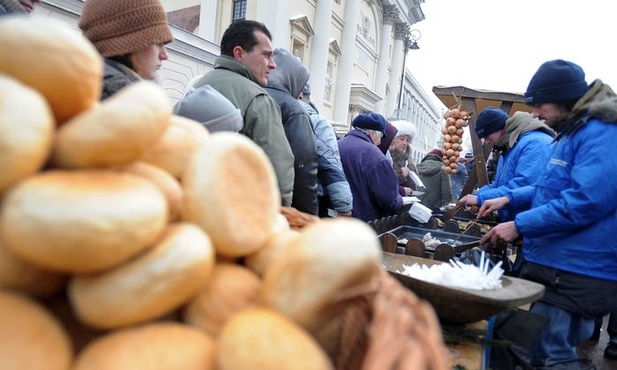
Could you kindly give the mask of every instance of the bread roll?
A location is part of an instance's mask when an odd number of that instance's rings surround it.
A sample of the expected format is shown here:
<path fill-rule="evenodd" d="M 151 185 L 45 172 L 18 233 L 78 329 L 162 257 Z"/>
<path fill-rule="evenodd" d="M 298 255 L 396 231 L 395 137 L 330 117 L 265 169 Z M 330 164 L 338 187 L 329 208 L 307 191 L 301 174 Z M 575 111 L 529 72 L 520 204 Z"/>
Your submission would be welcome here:
<path fill-rule="evenodd" d="M 0 288 L 15 290 L 21 293 L 38 297 L 45 297 L 53 295 L 63 289 L 67 280 L 67 276 L 62 274 L 41 268 L 17 256 L 6 248 L 0 238 Z"/>
<path fill-rule="evenodd" d="M 0 72 L 9 74 L 38 91 L 48 100 L 58 124 L 62 124 L 79 113 L 97 104 L 101 96 L 103 76 L 103 61 L 97 50 L 81 33 L 76 31 L 66 24 L 50 18 L 43 21 L 28 17 L 4 17 L 0 23 L 0 49 L 2 53 L 0 60 Z"/>
<path fill-rule="evenodd" d="M 273 260 L 286 253 L 286 249 L 295 246 L 294 242 L 300 235 L 300 231 L 289 229 L 285 229 L 274 234 L 260 250 L 244 258 L 245 265 L 256 273 L 261 277 L 264 277 L 265 272 L 272 263 Z"/>
<path fill-rule="evenodd" d="M 181 220 L 183 212 L 184 202 L 184 192 L 178 180 L 169 173 L 161 168 L 147 163 L 137 161 L 124 168 L 125 171 L 148 179 L 154 183 L 163 193 L 168 201 L 169 211 L 169 222 L 176 222 Z"/>
<path fill-rule="evenodd" d="M 203 125 L 196 121 L 177 115 L 172 115 L 170 125 L 163 135 L 154 145 L 147 149 L 140 159 L 145 162 L 155 165 L 164 169 L 180 180 L 190 159 L 198 148 L 206 144 L 209 138 L 209 132 Z"/>
<path fill-rule="evenodd" d="M 38 303 L 22 295 L 0 290 L 0 367 L 4 370 L 67 370 L 71 364 L 73 356 L 73 352 L 70 341 L 64 329 L 54 317 Z"/>
<path fill-rule="evenodd" d="M 79 168 L 101 168 L 125 166 L 141 157 L 146 150 L 156 143 L 169 126 L 171 114 L 170 102 L 162 88 L 154 83 L 147 81 L 139 81 L 128 86 L 96 106 L 78 115 L 62 126 L 58 130 L 52 154 L 51 162 L 54 167 L 74 169 Z"/>
<path fill-rule="evenodd" d="M 249 369 L 256 370 L 309 370 L 334 369 L 330 360 L 311 335 L 304 329 L 279 312 L 264 308 L 254 308 L 242 311 L 233 316 L 223 328 L 218 339 L 217 370 L 226 370 Z"/>
<path fill-rule="evenodd" d="M 280 194 L 272 165 L 262 149 L 249 139 L 241 134 L 229 132 L 218 132 L 211 135 L 207 145 L 203 146 L 190 161 L 183 179 L 186 203 L 186 218 L 200 226 L 211 236 L 216 249 L 219 254 L 238 257 L 248 255 L 259 250 L 273 233 L 280 207 Z"/>
<path fill-rule="evenodd" d="M 55 127 L 55 123 L 50 107 L 42 95 L 33 89 L 4 74 L 0 74 L 0 169 L 0 196 L 11 185 L 38 171 L 43 165 L 50 153 Z"/>
<path fill-rule="evenodd" d="M 106 330 L 92 328 L 87 326 L 78 319 L 74 313 L 65 291 L 63 291 L 58 294 L 38 300 L 44 307 L 61 323 L 71 340 L 74 349 L 74 353 L 78 353 L 91 342 L 97 338 L 104 335 L 109 332 Z"/>
<path fill-rule="evenodd" d="M 126 173 L 102 170 L 72 171 L 43 171 L 30 177 L 11 189 L 4 198 L 0 215 L 0 236 L 8 249 L 17 255 L 44 268 L 62 272 L 85 273 L 95 272 L 113 267 L 152 245 L 166 227 L 168 210 L 166 199 L 159 189 L 148 180 Z"/>
<path fill-rule="evenodd" d="M 214 370 L 216 350 L 214 341 L 205 334 L 193 328 L 182 324 L 170 322 L 159 322 L 112 332 L 96 340 L 89 345 L 78 355 L 73 370 L 136 370 L 140 369 L 149 370 Z"/>
<path fill-rule="evenodd" d="M 217 337 L 221 328 L 227 321 L 231 317 L 242 309 L 252 306 L 257 302 L 262 282 L 256 274 L 244 266 L 227 263 L 217 263 L 209 280 L 194 298 L 189 302 L 184 311 L 184 321 L 190 325 L 197 327 L 213 337 Z"/>
<path fill-rule="evenodd" d="M 201 229 L 194 225 L 186 223 L 171 224 L 156 246 L 124 264 L 102 274 L 74 277 L 69 284 L 69 298 L 78 317 L 87 324 L 96 328 L 114 328 L 141 323 L 164 315 L 186 303 L 197 294 L 210 277 L 214 263 L 214 251 L 209 238 Z"/>
<path fill-rule="evenodd" d="M 340 308 L 345 307 L 339 303 L 346 292 L 369 282 L 381 268 L 381 249 L 375 233 L 365 222 L 351 218 L 322 219 L 324 220 L 311 224 L 303 229 L 300 236 L 295 242 L 293 247 L 287 249 L 281 257 L 275 259 L 266 271 L 262 298 L 266 305 L 282 312 L 314 333 L 320 329 L 322 325 L 340 312 Z"/>

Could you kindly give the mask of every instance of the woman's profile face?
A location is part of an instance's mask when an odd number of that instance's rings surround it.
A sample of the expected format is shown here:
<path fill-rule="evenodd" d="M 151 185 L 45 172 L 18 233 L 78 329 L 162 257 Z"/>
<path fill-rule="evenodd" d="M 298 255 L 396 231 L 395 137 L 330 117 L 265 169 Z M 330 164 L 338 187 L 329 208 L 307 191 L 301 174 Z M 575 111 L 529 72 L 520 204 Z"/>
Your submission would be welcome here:
<path fill-rule="evenodd" d="M 411 137 L 408 135 L 401 135 L 396 137 L 395 137 L 392 142 L 391 147 L 396 150 L 401 152 L 405 152 L 408 146 L 411 142 Z"/>
<path fill-rule="evenodd" d="M 156 77 L 156 72 L 161 66 L 163 61 L 168 59 L 168 55 L 164 44 L 151 44 L 136 52 L 131 55 L 131 61 L 135 72 L 142 78 L 148 80 L 154 80 Z"/>

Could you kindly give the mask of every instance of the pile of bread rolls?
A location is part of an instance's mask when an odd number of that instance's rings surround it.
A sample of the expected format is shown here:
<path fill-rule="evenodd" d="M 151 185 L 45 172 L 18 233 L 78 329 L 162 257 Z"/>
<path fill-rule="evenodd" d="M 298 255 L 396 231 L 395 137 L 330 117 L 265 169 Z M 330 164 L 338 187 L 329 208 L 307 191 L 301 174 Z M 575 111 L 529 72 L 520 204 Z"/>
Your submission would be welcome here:
<path fill-rule="evenodd" d="M 43 22 L 21 17 L 0 20 L 0 167 L 0 361 L 4 370 L 109 369 L 334 369 L 327 344 L 317 339 L 343 309 L 337 296 L 365 284 L 382 272 L 381 251 L 374 231 L 356 219 L 334 219 L 314 222 L 295 230 L 281 213 L 280 195 L 272 167 L 264 152 L 245 136 L 231 132 L 211 134 L 197 122 L 174 115 L 164 91 L 152 82 L 137 82 L 101 103 L 102 61 L 94 47 L 78 33 L 50 19 Z"/>

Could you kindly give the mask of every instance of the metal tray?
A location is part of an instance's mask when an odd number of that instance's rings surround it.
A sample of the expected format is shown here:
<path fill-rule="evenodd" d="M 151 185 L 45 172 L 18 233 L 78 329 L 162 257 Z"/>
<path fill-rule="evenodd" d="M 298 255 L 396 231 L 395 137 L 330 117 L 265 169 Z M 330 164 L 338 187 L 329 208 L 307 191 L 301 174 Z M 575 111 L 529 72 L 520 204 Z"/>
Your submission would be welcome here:
<path fill-rule="evenodd" d="M 403 285 L 415 293 L 418 297 L 427 301 L 431 304 L 441 321 L 453 323 L 470 323 L 486 319 L 495 314 L 510 308 L 516 308 L 535 301 L 542 297 L 545 289 L 543 285 L 529 281 L 512 277 L 502 276 L 502 288 L 493 290 L 478 290 L 459 288 L 454 288 L 417 279 L 397 272 L 404 270 L 403 265 L 412 265 L 416 263 L 429 266 L 445 262 L 398 254 L 387 253 L 383 252 L 383 264 L 387 271 Z"/>
<path fill-rule="evenodd" d="M 412 239 L 417 239 L 421 241 L 427 233 L 431 233 L 431 236 L 439 240 L 443 243 L 455 246 L 471 247 L 479 244 L 481 237 L 475 236 L 457 234 L 437 229 L 428 229 L 404 225 L 388 231 L 390 233 L 394 235 L 398 240 L 405 239 L 409 240 Z M 426 248 L 430 250 L 432 248 Z"/>

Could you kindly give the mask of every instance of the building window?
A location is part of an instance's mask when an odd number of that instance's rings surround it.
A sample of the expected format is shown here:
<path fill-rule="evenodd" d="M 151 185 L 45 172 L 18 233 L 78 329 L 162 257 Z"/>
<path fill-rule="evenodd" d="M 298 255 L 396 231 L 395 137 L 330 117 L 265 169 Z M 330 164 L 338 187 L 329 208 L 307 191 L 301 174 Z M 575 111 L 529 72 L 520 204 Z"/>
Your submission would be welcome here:
<path fill-rule="evenodd" d="M 233 8 L 232 23 L 240 20 L 244 20 L 246 17 L 247 4 L 247 0 L 234 0 L 233 3 Z"/>

